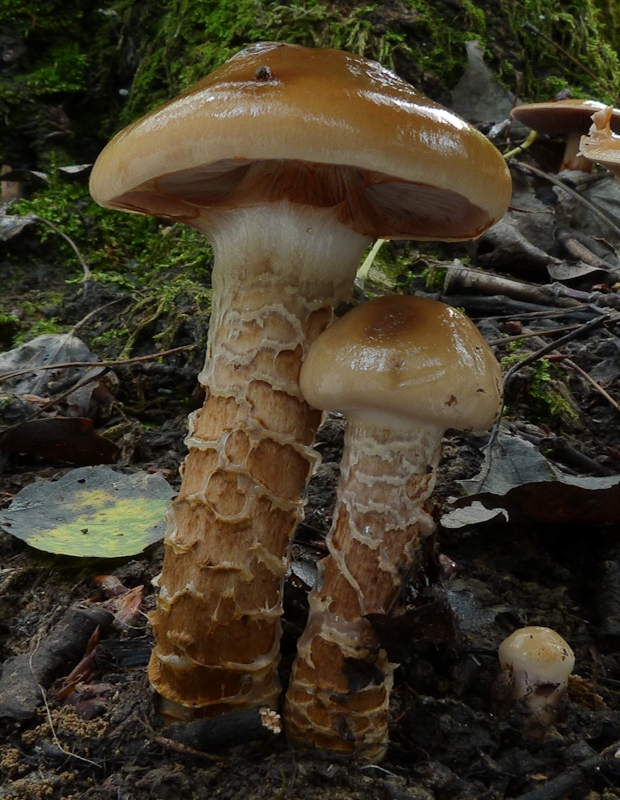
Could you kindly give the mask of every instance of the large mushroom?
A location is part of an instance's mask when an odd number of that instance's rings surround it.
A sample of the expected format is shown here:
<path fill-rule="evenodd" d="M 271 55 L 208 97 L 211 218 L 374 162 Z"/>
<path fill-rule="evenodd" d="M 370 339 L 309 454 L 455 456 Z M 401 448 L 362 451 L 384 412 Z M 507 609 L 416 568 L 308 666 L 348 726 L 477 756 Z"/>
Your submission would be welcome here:
<path fill-rule="evenodd" d="M 566 138 L 566 144 L 562 162 L 559 171 L 572 170 L 587 172 L 591 171 L 591 162 L 579 152 L 580 137 L 589 130 L 593 114 L 605 108 L 605 104 L 595 100 L 570 98 L 563 100 L 524 104 L 515 107 L 511 113 L 512 117 L 523 124 L 541 133 Z M 612 128 L 615 132 L 620 132 L 620 110 L 616 110 L 613 115 Z"/>
<path fill-rule="evenodd" d="M 103 206 L 185 222 L 203 232 L 214 246 L 213 305 L 206 363 L 200 378 L 207 392 L 204 407 L 192 417 L 181 491 L 173 504 L 156 612 L 152 616 L 156 645 L 149 667 L 150 680 L 163 699 L 162 710 L 181 716 L 206 716 L 257 705 L 275 706 L 277 701 L 281 592 L 289 541 L 302 507 L 301 493 L 313 459 L 311 445 L 320 414 L 308 406 L 299 391 L 298 374 L 307 346 L 330 322 L 333 308 L 350 295 L 359 258 L 375 237 L 458 240 L 477 236 L 504 214 L 510 198 L 510 178 L 501 156 L 481 134 L 376 63 L 342 51 L 309 49 L 277 42 L 249 46 L 192 88 L 120 132 L 97 159 L 91 178 L 91 195 Z"/>
<path fill-rule="evenodd" d="M 319 583 L 311 593 L 309 619 L 301 637 L 286 699 L 285 720 L 288 739 L 299 748 L 320 748 L 356 754 L 360 759 L 375 762 L 383 756 L 388 742 L 388 705 L 395 664 L 391 663 L 366 615 L 390 613 L 409 573 L 420 558 L 424 540 L 435 528 L 426 503 L 433 490 L 445 429 L 482 430 L 490 426 L 500 414 L 503 378 L 495 357 L 472 322 L 459 311 L 436 301 L 410 296 L 392 296 L 370 301 L 351 311 L 322 333 L 310 348 L 301 372 L 300 384 L 307 401 L 315 407 L 344 413 L 347 423 L 334 521 L 327 540 L 329 555 L 322 561 Z"/>

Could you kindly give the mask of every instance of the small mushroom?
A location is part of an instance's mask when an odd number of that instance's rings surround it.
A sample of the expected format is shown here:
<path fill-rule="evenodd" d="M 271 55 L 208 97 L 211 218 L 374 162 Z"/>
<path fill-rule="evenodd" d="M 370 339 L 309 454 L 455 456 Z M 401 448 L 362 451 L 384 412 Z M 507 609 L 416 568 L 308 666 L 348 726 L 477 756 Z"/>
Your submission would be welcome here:
<path fill-rule="evenodd" d="M 501 669 L 507 672 L 511 680 L 512 696 L 515 701 L 521 701 L 530 716 L 529 722 L 536 726 L 546 727 L 555 723 L 559 717 L 561 702 L 566 693 L 569 678 L 574 667 L 575 659 L 573 651 L 564 639 L 553 629 L 537 626 L 532 626 L 516 630 L 501 643 L 498 653 Z"/>
<path fill-rule="evenodd" d="M 593 114 L 605 108 L 605 104 L 589 99 L 566 99 L 564 100 L 526 104 L 515 107 L 511 112 L 512 117 L 526 126 L 544 134 L 566 138 L 566 146 L 559 172 L 567 170 L 591 171 L 591 162 L 579 152 L 580 137 L 588 131 Z M 614 110 L 612 125 L 613 131 L 620 132 L 620 110 Z"/>
<path fill-rule="evenodd" d="M 99 156 L 91 176 L 91 194 L 103 206 L 185 222 L 207 235 L 214 249 L 212 310 L 206 366 L 199 377 L 207 392 L 204 407 L 190 418 L 189 451 L 168 532 L 156 611 L 151 616 L 157 643 L 149 667 L 150 681 L 164 699 L 161 708 L 170 714 L 211 716 L 242 708 L 277 705 L 281 594 L 289 541 L 302 510 L 302 490 L 315 456 L 310 448 L 321 415 L 304 402 L 297 379 L 307 345 L 331 322 L 332 309 L 350 296 L 360 257 L 375 237 L 459 240 L 477 236 L 504 214 L 510 198 L 510 176 L 498 151 L 475 130 L 376 63 L 349 53 L 265 42 L 246 48 L 196 85 L 119 133 Z"/>
<path fill-rule="evenodd" d="M 580 155 L 605 167 L 620 181 L 620 135 L 612 131 L 612 123 L 615 114 L 620 113 L 612 107 L 608 106 L 597 112 L 592 116 L 592 125 L 588 134 L 580 138 Z"/>
<path fill-rule="evenodd" d="M 301 388 L 308 402 L 318 408 L 345 413 L 347 424 L 334 522 L 327 540 L 329 555 L 321 564 L 322 579 L 310 596 L 310 615 L 300 640 L 286 701 L 285 720 L 288 739 L 299 748 L 324 748 L 344 752 L 357 751 L 363 760 L 379 760 L 387 747 L 388 703 L 396 665 L 390 662 L 366 615 L 391 613 L 408 574 L 419 558 L 425 538 L 436 529 L 426 503 L 433 490 L 443 434 L 449 428 L 478 431 L 490 427 L 501 410 L 503 377 L 495 357 L 472 322 L 461 312 L 435 301 L 407 295 L 378 298 L 352 310 L 319 336 L 309 350 L 301 372 Z"/>

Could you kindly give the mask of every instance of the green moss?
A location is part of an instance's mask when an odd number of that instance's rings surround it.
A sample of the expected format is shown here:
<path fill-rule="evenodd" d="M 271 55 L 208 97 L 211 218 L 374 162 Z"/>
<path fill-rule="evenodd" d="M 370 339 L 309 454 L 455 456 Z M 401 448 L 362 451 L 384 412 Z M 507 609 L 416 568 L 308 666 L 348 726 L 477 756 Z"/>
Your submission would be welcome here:
<path fill-rule="evenodd" d="M 344 12 L 336 6 L 310 0 L 288 5 L 251 0 L 174 0 L 161 12 L 153 8 L 144 23 L 154 33 L 134 79 L 127 104 L 121 116 L 121 122 L 126 123 L 166 99 L 172 97 L 210 72 L 243 47 L 253 42 L 272 40 L 317 47 L 335 47 L 391 63 L 391 49 L 405 40 L 402 35 L 389 30 L 379 35 L 373 33 L 369 15 L 375 6 L 364 6 Z"/>
<path fill-rule="evenodd" d="M 545 359 L 540 359 L 531 366 L 529 374 L 531 375 L 526 391 L 521 399 L 526 400 L 531 410 L 532 418 L 536 423 L 545 422 L 552 425 L 560 422 L 569 425 L 573 425 L 579 422 L 580 417 L 579 410 L 574 401 L 567 386 L 562 381 L 563 375 L 554 364 Z M 501 359 L 500 364 L 504 373 L 524 359 L 525 353 L 511 352 Z M 520 346 L 520 342 L 515 341 L 506 345 L 507 349 L 513 350 L 516 346 Z"/>
<path fill-rule="evenodd" d="M 423 270 L 421 276 L 424 280 L 427 291 L 438 291 L 443 289 L 448 270 L 447 268 L 434 265 Z"/>
<path fill-rule="evenodd" d="M 533 378 L 529 388 L 530 394 L 547 412 L 551 418 L 563 418 L 573 421 L 579 420 L 579 413 L 569 399 L 570 395 L 561 390 L 558 380 L 559 372 L 557 368 L 544 358 L 535 363 Z"/>
<path fill-rule="evenodd" d="M 76 42 L 58 43 L 49 49 L 41 66 L 34 70 L 24 77 L 24 83 L 34 96 L 58 93 L 78 92 L 86 88 L 87 56 L 81 53 Z"/>
<path fill-rule="evenodd" d="M 110 211 L 94 204 L 86 186 L 81 183 L 67 183 L 56 170 L 50 170 L 48 184 L 27 200 L 23 200 L 13 206 L 12 213 L 19 215 L 33 214 L 49 221 L 72 240 L 90 269 L 94 281 L 113 285 L 134 297 L 121 321 L 114 322 L 112 329 L 98 335 L 96 344 L 109 346 L 128 355 L 140 335 L 146 331 L 153 333 L 159 320 L 165 318 L 164 332 L 154 337 L 163 349 L 171 344 L 174 334 L 187 318 L 186 308 L 196 315 L 209 313 L 211 300 L 210 273 L 213 251 L 203 235 L 184 225 L 171 225 L 154 218 Z M 39 224 L 36 235 L 46 243 L 46 257 L 57 272 L 69 283 L 82 283 L 83 269 L 77 256 L 66 240 L 48 226 Z M 25 313 L 23 337 L 31 338 L 43 332 L 53 332 L 53 322 L 42 320 L 35 306 L 26 300 L 21 303 Z M 37 295 L 37 308 L 63 303 L 61 295 L 55 301 L 49 293 Z"/>
<path fill-rule="evenodd" d="M 615 103 L 620 92 L 620 62 L 617 48 L 620 44 L 617 25 L 608 25 L 609 20 L 617 17 L 620 12 L 610 4 L 587 0 L 503 0 L 503 5 L 516 33 L 524 54 L 522 65 L 524 81 L 523 97 L 528 100 L 547 100 L 560 89 L 569 87 L 578 95 L 591 96 L 606 102 Z M 553 41 L 571 56 L 581 62 L 595 77 L 590 75 L 554 46 Z M 536 35 L 529 26 L 533 26 L 546 37 Z"/>
<path fill-rule="evenodd" d="M 188 281 L 202 282 L 208 278 L 212 252 L 204 237 L 186 226 L 165 224 L 153 218 L 110 211 L 99 206 L 92 200 L 86 186 L 78 182 L 67 182 L 53 168 L 49 174 L 49 184 L 35 193 L 30 199 L 20 201 L 13 206 L 12 213 L 19 215 L 33 214 L 51 222 L 74 242 L 97 280 L 119 284 L 127 288 L 142 288 L 157 281 L 159 291 L 162 272 L 172 280 L 177 273 L 181 288 L 185 290 Z M 80 281 L 82 276 L 81 264 L 72 247 L 50 227 L 42 225 L 37 229 L 40 240 L 49 244 L 48 256 L 74 269 Z"/>

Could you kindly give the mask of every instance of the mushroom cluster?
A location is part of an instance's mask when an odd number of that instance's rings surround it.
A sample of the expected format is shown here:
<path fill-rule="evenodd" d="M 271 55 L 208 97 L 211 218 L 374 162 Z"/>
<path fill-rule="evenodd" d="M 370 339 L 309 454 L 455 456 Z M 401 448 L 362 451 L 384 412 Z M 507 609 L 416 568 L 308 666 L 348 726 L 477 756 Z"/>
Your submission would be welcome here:
<path fill-rule="evenodd" d="M 302 511 L 301 493 L 314 457 L 310 446 L 321 415 L 304 401 L 297 378 L 308 346 L 331 321 L 333 308 L 351 295 L 356 268 L 363 253 L 374 238 L 460 240 L 478 236 L 505 213 L 510 197 L 510 176 L 501 155 L 481 134 L 376 63 L 346 52 L 305 48 L 281 43 L 261 43 L 246 48 L 196 85 L 119 133 L 100 154 L 91 176 L 91 194 L 102 206 L 187 223 L 205 234 L 214 248 L 213 305 L 206 362 L 200 378 L 206 392 L 205 405 L 191 418 L 181 490 L 172 505 L 156 611 L 151 615 L 156 641 L 149 669 L 150 680 L 162 699 L 162 711 L 179 717 L 210 716 L 241 708 L 277 705 L 281 590 L 290 538 Z"/>
<path fill-rule="evenodd" d="M 379 761 L 387 746 L 388 705 L 395 664 L 391 663 L 366 615 L 390 613 L 435 524 L 426 505 L 434 486 L 445 429 L 484 430 L 495 422 L 501 407 L 503 380 L 498 362 L 473 323 L 462 313 L 437 301 L 409 296 L 391 296 L 367 302 L 345 315 L 319 336 L 309 350 L 301 372 L 301 388 L 308 402 L 318 408 L 344 413 L 347 423 L 334 523 L 327 539 L 329 555 L 322 563 L 319 584 L 311 594 L 309 620 L 300 641 L 286 701 L 285 722 L 289 739 L 300 748 L 317 747 L 356 754 L 363 760 Z"/>
<path fill-rule="evenodd" d="M 589 128 L 594 114 L 605 109 L 605 104 L 591 99 L 572 99 L 526 104 L 514 107 L 510 115 L 516 120 L 540 133 L 565 138 L 566 144 L 559 172 L 572 171 L 590 172 L 592 167 L 591 161 L 580 150 L 580 142 L 582 135 L 586 134 Z M 620 110 L 615 110 L 608 121 L 616 133 L 620 133 Z"/>

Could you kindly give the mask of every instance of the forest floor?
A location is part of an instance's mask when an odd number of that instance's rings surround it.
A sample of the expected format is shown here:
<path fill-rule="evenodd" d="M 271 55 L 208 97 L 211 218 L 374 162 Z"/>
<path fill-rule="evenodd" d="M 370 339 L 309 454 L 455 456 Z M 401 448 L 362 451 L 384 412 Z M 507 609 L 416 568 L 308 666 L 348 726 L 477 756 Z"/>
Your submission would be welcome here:
<path fill-rule="evenodd" d="M 543 172 L 512 164 L 515 193 L 507 219 L 474 244 L 410 248 L 400 243 L 385 246 L 398 270 L 373 269 L 359 297 L 393 291 L 428 295 L 466 310 L 493 348 L 506 373 L 528 356 L 532 359 L 508 381 L 500 435 L 448 433 L 434 497 L 438 529 L 425 580 L 411 587 L 397 617 L 376 621 L 383 645 L 398 668 L 390 711 L 390 746 L 381 765 L 360 765 L 351 758 L 291 751 L 282 735 L 236 744 L 203 752 L 169 740 L 156 713 L 145 670 L 153 643 L 147 617 L 156 600 L 152 581 L 161 569 L 163 546 L 157 542 L 132 557 L 110 559 L 69 557 L 42 551 L 0 528 L 0 661 L 19 665 L 10 681 L 0 679 L 0 800 L 139 800 L 187 798 L 233 800 L 620 800 L 620 422 L 619 231 L 599 216 L 620 220 L 620 187 L 605 173 L 567 178 L 568 197 L 554 176 L 559 164 L 557 143 L 541 141 L 524 160 Z M 81 375 L 55 374 L 53 384 L 0 385 L 0 433 L 34 413 L 49 426 L 28 441 L 1 445 L 0 512 L 7 509 L 25 486 L 55 482 L 103 452 L 119 474 L 156 473 L 178 490 L 188 412 L 201 403 L 195 380 L 203 356 L 199 347 L 177 351 L 161 359 L 161 351 L 203 342 L 209 314 L 191 294 L 168 307 L 159 296 L 148 301 L 125 281 L 66 281 L 72 270 L 57 272 L 38 225 L 10 235 L 1 227 L 0 280 L 0 350 L 13 351 L 21 321 L 35 306 L 44 323 L 36 332 L 73 331 L 99 359 L 123 356 L 115 334 L 135 327 L 130 356 L 153 358 L 110 367 L 85 395 L 66 397 Z M 510 704 L 500 690 L 497 647 L 513 630 L 530 624 L 554 628 L 569 642 L 577 660 L 559 721 L 549 728 L 532 727 L 524 708 Z M 281 679 L 285 686 L 303 625 L 314 562 L 325 553 L 324 538 L 330 526 L 343 434 L 343 420 L 333 415 L 321 426 L 315 446 L 322 458 L 308 486 L 305 519 L 296 532 L 284 598 Z M 87 429 L 63 429 L 50 447 L 50 430 L 64 418 L 91 419 L 103 442 Z M 461 87 L 460 102 L 470 106 L 480 73 Z M 501 122 L 506 112 L 486 107 L 481 118 Z M 177 243 L 163 224 L 155 239 Z M 489 284 L 488 274 L 501 275 L 512 283 Z M 496 102 L 511 104 L 500 88 Z M 78 663 L 80 674 L 65 678 Z"/>
<path fill-rule="evenodd" d="M 36 653 L 60 645 L 62 656 L 19 712 L 12 711 L 16 685 L 0 685 L 2 798 L 261 798 L 387 798 L 401 800 L 608 798 L 620 797 L 620 608 L 617 481 L 620 469 L 619 434 L 620 342 L 609 276 L 599 269 L 579 278 L 582 294 L 565 306 L 527 304 L 499 294 L 430 292 L 469 311 L 507 368 L 530 354 L 537 356 L 507 384 L 505 416 L 499 439 L 491 446 L 493 475 L 497 475 L 509 441 L 527 449 L 510 460 L 509 484 L 503 493 L 484 482 L 473 492 L 500 515 L 486 521 L 455 517 L 449 500 L 467 494 L 461 482 L 475 477 L 483 467 L 490 435 L 454 434 L 447 436 L 435 500 L 439 528 L 426 584 L 410 591 L 404 614 L 379 626 L 385 648 L 400 665 L 391 707 L 390 746 L 382 765 L 357 765 L 351 759 L 290 751 L 283 736 L 202 753 L 169 742 L 159 725 L 145 671 L 152 643 L 146 612 L 154 606 L 152 580 L 160 569 L 163 549 L 160 543 L 131 558 L 108 560 L 59 557 L 31 548 L 7 532 L 0 533 L 0 627 L 3 658 L 26 656 L 25 670 Z M 498 645 L 511 631 L 525 625 L 548 625 L 562 634 L 576 653 L 576 666 L 560 721 L 550 729 L 530 729 L 523 711 L 497 699 Z M 310 565 L 325 552 L 323 538 L 330 524 L 344 422 L 334 415 L 321 428 L 315 445 L 323 458 L 308 487 L 306 515 L 296 534 L 285 594 L 282 677 L 285 684 L 305 614 Z M 175 488 L 184 448 L 185 414 L 159 405 L 154 424 L 125 415 L 117 470 L 161 472 Z M 74 467 L 38 454 L 5 453 L 0 488 L 4 508 L 28 483 L 57 481 Z M 67 619 L 67 611 L 78 605 L 110 608 L 94 651 L 70 686 L 53 682 L 81 660 L 88 638 Z M 138 372 L 142 397 L 154 397 L 173 385 L 188 410 L 193 381 L 183 352 L 168 370 Z M 109 302 L 108 289 L 70 285 L 55 314 L 69 324 Z M 518 459 L 533 453 L 560 472 L 546 484 Z M 136 380 L 136 364 L 117 368 L 117 396 L 125 397 Z M 398 278 L 397 290 L 430 294 L 414 270 Z M 124 589 L 138 591 L 138 600 L 124 617 L 110 601 Z M 119 423 L 118 414 L 100 409 L 94 423 L 104 433 Z M 472 270 L 494 250 L 484 239 L 472 253 Z M 559 226 L 557 207 L 538 208 L 547 226 Z M 68 415 L 66 400 L 46 410 L 48 420 Z M 554 265 L 576 266 L 555 244 Z M 549 281 L 541 270 L 538 279 L 519 284 L 537 291 Z M 537 179 L 518 180 L 519 192 L 541 189 Z M 539 351 L 568 334 L 572 339 L 543 357 Z M 434 267 L 456 268 L 453 261 L 433 261 Z M 379 293 L 386 288 L 371 281 L 365 287 Z M 37 404 L 36 397 L 22 394 L 22 401 Z M 595 240 L 580 226 L 582 241 Z"/>

